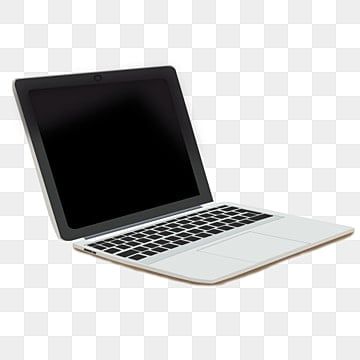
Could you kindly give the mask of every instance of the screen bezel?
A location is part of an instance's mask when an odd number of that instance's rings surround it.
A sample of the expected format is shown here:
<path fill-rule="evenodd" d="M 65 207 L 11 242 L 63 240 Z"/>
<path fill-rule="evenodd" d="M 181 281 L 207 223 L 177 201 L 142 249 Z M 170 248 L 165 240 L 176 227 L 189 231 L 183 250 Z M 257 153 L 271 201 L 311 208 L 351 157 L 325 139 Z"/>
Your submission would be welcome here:
<path fill-rule="evenodd" d="M 65 240 L 72 240 L 108 232 L 124 227 L 200 205 L 212 201 L 212 197 L 188 114 L 175 69 L 169 66 L 113 71 L 98 72 L 18 79 L 14 80 L 14 88 L 23 121 L 33 148 L 60 237 Z M 162 79 L 167 82 L 173 103 L 176 115 L 178 119 L 199 192 L 196 196 L 164 205 L 76 229 L 69 227 L 63 209 L 40 133 L 33 107 L 31 103 L 29 94 L 30 90 L 68 86 L 77 86 L 98 83 L 110 83 L 126 81 L 151 80 L 149 79 Z"/>

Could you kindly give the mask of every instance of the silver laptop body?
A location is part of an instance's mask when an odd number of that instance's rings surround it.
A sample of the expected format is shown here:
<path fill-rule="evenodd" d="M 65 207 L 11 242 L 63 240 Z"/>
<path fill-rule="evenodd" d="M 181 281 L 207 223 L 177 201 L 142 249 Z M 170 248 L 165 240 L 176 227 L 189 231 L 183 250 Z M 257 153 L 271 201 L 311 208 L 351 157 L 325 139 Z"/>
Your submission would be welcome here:
<path fill-rule="evenodd" d="M 74 249 L 121 264 L 194 283 L 213 284 L 238 276 L 353 233 L 353 228 L 233 203 L 215 203 L 212 199 L 175 71 L 172 67 L 158 67 L 132 70 L 21 79 L 14 81 L 14 91 L 51 218 L 60 239 L 72 240 Z M 118 126 L 116 136 L 109 141 L 124 144 L 116 167 L 118 183 L 112 179 L 108 189 L 103 177 L 112 176 L 114 167 L 110 166 L 116 147 L 109 147 L 109 155 L 103 161 L 104 153 L 98 156 L 95 147 L 108 147 L 105 141 L 79 144 L 79 149 L 70 145 L 77 140 L 70 128 L 74 122 L 79 136 L 101 136 L 106 134 L 104 127 Z M 144 130 L 145 149 L 136 154 L 137 160 L 144 156 L 146 160 L 140 169 L 132 164 L 131 152 L 126 151 L 132 143 L 127 137 L 137 138 L 136 133 Z M 89 133 L 87 121 L 96 121 L 98 134 Z M 147 163 L 158 161 L 163 163 L 153 173 Z M 96 176 L 101 185 L 98 189 L 95 181 L 90 185 L 92 176 Z M 84 164 L 77 174 L 76 160 L 80 164 L 85 156 Z M 159 136 L 159 129 L 166 131 L 166 141 Z M 181 126 L 169 125 L 175 116 Z M 148 141 L 146 132 L 160 139 Z M 73 118 L 65 129 L 59 126 L 69 119 Z M 149 121 L 157 122 L 158 130 L 154 130 Z M 133 123 L 135 117 L 139 124 L 123 125 L 125 121 Z M 182 151 L 178 166 L 174 158 Z M 113 125 L 106 120 L 111 117 L 115 118 Z M 80 111 L 76 101 L 84 104 Z M 171 148 L 174 142 L 179 142 L 176 149 Z M 132 198 L 139 210 L 133 209 Z M 147 170 L 141 179 L 142 168 Z M 102 210 L 109 204 L 108 212 Z M 132 189 L 132 180 L 137 184 Z M 112 109 L 110 113 L 104 104 Z M 142 203 L 143 197 L 148 203 Z"/>

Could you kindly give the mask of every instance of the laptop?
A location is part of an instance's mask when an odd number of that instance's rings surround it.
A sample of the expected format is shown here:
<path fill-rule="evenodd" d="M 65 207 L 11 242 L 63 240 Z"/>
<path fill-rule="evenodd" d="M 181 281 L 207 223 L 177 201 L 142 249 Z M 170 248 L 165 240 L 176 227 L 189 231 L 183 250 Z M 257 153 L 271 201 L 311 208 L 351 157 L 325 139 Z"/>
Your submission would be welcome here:
<path fill-rule="evenodd" d="M 14 81 L 14 92 L 32 151 L 50 215 L 59 237 L 73 242 L 73 247 L 85 253 L 143 270 L 195 283 L 213 284 L 241 275 L 352 233 L 353 228 L 280 213 L 251 206 L 225 202 L 215 203 L 212 197 L 175 69 L 169 66 L 19 79 Z"/>

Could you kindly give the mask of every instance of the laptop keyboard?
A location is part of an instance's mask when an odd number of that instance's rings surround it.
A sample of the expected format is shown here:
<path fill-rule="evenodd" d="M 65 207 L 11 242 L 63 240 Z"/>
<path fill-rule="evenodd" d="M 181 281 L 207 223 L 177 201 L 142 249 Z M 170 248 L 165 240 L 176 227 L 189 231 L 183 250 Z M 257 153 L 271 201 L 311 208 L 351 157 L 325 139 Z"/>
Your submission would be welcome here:
<path fill-rule="evenodd" d="M 218 234 L 274 216 L 272 215 L 253 211 L 233 206 L 224 205 L 179 217 L 171 220 L 158 223 L 154 225 L 87 245 L 95 249 L 124 258 L 135 260 L 141 260 L 177 247 L 191 243 L 213 235 Z"/>

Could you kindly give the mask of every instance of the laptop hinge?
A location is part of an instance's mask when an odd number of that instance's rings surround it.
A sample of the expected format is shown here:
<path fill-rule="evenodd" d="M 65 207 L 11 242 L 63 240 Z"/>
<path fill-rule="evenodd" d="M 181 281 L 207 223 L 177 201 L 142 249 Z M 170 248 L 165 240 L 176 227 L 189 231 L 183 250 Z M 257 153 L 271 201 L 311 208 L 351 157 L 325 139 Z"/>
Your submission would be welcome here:
<path fill-rule="evenodd" d="M 148 222 L 157 220 L 171 216 L 179 214 L 193 210 L 201 208 L 201 205 L 205 205 L 203 204 L 197 206 L 185 209 L 186 210 L 181 210 L 174 212 L 168 213 L 168 214 L 156 217 L 130 224 L 121 227 L 115 228 L 111 230 L 98 233 L 84 238 L 86 240 L 92 239 L 100 236 L 113 233 L 122 230 L 136 226 L 147 223 Z"/>

